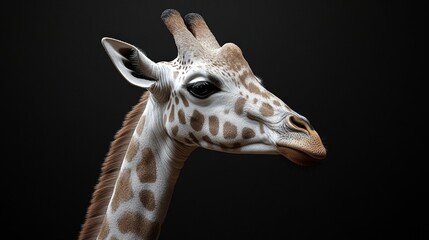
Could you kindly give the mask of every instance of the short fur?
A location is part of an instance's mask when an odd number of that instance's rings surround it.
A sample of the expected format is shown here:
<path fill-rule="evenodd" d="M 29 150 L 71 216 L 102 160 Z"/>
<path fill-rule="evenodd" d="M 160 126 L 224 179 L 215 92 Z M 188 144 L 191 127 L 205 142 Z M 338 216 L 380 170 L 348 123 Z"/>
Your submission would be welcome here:
<path fill-rule="evenodd" d="M 111 198 L 121 165 L 124 159 L 125 154 L 135 128 L 146 106 L 149 95 L 149 91 L 142 95 L 138 104 L 133 107 L 124 120 L 121 129 L 116 133 L 115 138 L 112 142 L 108 153 L 103 164 L 101 174 L 98 183 L 92 196 L 91 202 L 86 215 L 86 219 L 79 236 L 79 240 L 92 240 L 96 239 L 106 212 L 109 202 Z"/>

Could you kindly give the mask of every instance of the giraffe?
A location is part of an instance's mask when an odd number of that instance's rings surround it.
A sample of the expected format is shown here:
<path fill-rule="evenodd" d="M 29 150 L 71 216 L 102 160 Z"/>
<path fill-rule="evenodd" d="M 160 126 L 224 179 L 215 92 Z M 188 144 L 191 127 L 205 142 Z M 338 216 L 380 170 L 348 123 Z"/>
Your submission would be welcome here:
<path fill-rule="evenodd" d="M 139 102 L 128 114 L 123 123 L 123 127 L 118 131 L 103 164 L 102 171 L 78 239 L 157 239 L 171 199 L 175 184 L 186 159 L 198 147 L 230 153 L 245 154 L 280 154 L 299 165 L 310 165 L 318 162 L 326 157 L 326 150 L 318 134 L 307 119 L 294 111 L 280 99 L 264 88 L 259 78 L 254 75 L 238 46 L 228 42 L 221 47 L 200 14 L 189 13 L 183 19 L 179 12 L 173 9 L 167 9 L 161 14 L 161 18 L 172 35 L 178 50 L 178 57 L 171 61 L 153 62 L 138 48 L 126 42 L 106 37 L 102 39 L 102 44 L 111 60 L 122 76 L 132 84 L 146 90 Z"/>

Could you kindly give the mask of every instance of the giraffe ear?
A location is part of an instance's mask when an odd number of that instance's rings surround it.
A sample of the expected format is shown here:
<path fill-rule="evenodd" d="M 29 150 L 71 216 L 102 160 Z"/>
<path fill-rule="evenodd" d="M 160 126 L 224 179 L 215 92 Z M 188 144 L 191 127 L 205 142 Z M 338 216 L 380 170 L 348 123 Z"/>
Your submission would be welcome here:
<path fill-rule="evenodd" d="M 151 87 L 155 83 L 158 78 L 157 76 L 159 73 L 159 66 L 151 60 L 141 51 L 136 47 L 132 45 L 122 41 L 111 38 L 104 37 L 101 41 L 102 44 L 113 63 L 118 70 L 123 76 L 127 80 L 132 84 L 146 89 Z"/>

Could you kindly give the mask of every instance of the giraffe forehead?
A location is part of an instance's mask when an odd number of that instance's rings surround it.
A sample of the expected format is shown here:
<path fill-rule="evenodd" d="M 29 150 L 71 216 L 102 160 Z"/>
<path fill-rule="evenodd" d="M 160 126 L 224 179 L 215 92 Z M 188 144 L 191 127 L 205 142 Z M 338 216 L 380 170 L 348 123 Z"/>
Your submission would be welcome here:
<path fill-rule="evenodd" d="M 204 75 L 209 75 L 216 76 L 225 82 L 233 82 L 242 72 L 252 72 L 239 47 L 232 43 L 228 43 L 217 50 L 206 50 L 205 55 L 195 54 L 191 52 L 187 52 L 187 54 L 178 56 L 176 59 L 168 63 L 173 69 L 173 78 L 182 84 L 188 77 L 193 75 L 196 73 L 201 73 Z"/>
<path fill-rule="evenodd" d="M 237 76 L 244 71 L 251 72 L 250 67 L 238 47 L 234 45 L 236 47 L 227 47 L 227 50 L 223 49 L 217 54 L 215 58 L 211 59 L 210 63 L 208 64 L 210 68 L 222 74 L 225 74 L 230 77 Z M 225 44 L 228 45 L 230 44 Z"/>

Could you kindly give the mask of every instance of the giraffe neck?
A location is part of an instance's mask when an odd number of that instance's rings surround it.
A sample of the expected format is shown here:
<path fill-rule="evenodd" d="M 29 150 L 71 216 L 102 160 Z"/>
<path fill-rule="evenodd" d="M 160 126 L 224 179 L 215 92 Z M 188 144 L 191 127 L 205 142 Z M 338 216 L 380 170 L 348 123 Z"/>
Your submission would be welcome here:
<path fill-rule="evenodd" d="M 157 239 L 160 231 L 160 227 L 165 217 L 171 198 L 175 184 L 185 160 L 194 148 L 182 144 L 168 137 L 163 128 L 162 121 L 162 115 L 159 108 L 153 108 L 154 99 L 150 98 L 130 141 L 129 146 L 122 164 L 120 172 L 99 234 L 98 239 Z"/>

